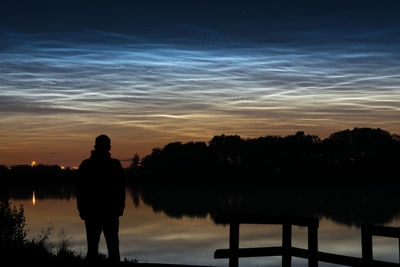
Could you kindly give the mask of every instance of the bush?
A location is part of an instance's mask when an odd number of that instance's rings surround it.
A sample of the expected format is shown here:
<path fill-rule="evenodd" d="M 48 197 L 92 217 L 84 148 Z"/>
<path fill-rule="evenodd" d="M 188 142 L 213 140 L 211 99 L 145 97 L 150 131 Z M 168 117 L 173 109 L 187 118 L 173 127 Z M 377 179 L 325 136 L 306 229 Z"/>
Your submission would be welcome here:
<path fill-rule="evenodd" d="M 26 241 L 25 219 L 23 207 L 21 205 L 18 209 L 14 206 L 12 209 L 8 201 L 0 200 L 0 242 L 1 246 L 18 245 L 24 245 Z"/>

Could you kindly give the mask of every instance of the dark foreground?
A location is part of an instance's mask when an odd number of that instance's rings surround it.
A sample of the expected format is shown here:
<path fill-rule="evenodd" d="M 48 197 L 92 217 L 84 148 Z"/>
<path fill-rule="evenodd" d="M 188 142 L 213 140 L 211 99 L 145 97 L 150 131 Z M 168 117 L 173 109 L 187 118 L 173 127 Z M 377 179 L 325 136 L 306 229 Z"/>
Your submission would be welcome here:
<path fill-rule="evenodd" d="M 34 248 L 33 251 L 29 251 L 28 252 L 26 248 L 22 248 L 19 252 L 14 251 L 11 253 L 5 253 L 5 257 L 0 261 L 0 263 L 6 263 L 6 266 L 13 266 L 17 267 L 28 266 L 32 267 L 41 266 L 63 267 L 70 266 L 78 267 L 99 266 L 106 266 L 104 267 L 113 266 L 137 266 L 174 267 L 204 267 L 197 265 L 185 265 L 173 264 L 151 263 L 139 263 L 134 261 L 121 261 L 120 263 L 110 262 L 106 259 L 94 262 L 89 262 L 80 257 L 81 256 L 71 255 L 67 256 L 53 255 L 47 252 L 43 253 L 38 253 L 38 255 L 32 255 L 32 253 L 37 253 Z M 14 259 L 11 259 L 11 255 L 15 255 Z"/>
<path fill-rule="evenodd" d="M 23 208 L 11 207 L 8 200 L 0 199 L 0 266 L 16 266 L 42 266 L 76 266 L 80 267 L 89 266 L 179 266 L 183 267 L 189 265 L 162 264 L 140 263 L 135 260 L 124 260 L 118 263 L 108 261 L 104 255 L 101 255 L 99 259 L 95 261 L 87 261 L 79 254 L 71 250 L 68 238 L 62 238 L 56 247 L 48 243 L 49 231 L 34 239 L 30 240 L 26 238 L 27 231 L 25 225 L 25 217 Z"/>

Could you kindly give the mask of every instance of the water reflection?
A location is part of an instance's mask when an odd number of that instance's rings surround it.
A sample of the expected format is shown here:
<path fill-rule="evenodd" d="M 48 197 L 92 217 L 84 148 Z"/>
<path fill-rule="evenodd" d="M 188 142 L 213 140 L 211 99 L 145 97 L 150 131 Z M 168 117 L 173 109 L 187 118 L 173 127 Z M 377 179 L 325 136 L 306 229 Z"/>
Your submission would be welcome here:
<path fill-rule="evenodd" d="M 36 205 L 39 200 L 54 200 L 67 199 L 65 200 L 75 199 L 75 190 L 74 186 L 70 184 L 66 184 L 62 185 L 49 185 L 31 186 L 9 185 L 5 185 L 1 186 L 0 191 L 0 197 L 3 199 L 31 200 L 33 204 L 33 199 L 35 199 Z"/>
<path fill-rule="evenodd" d="M 258 214 L 276 216 L 288 214 L 306 217 L 316 216 L 321 218 L 325 217 L 342 224 L 359 227 L 363 223 L 385 224 L 390 222 L 400 211 L 399 203 L 400 199 L 400 193 L 397 186 L 390 185 L 386 186 L 350 186 L 310 187 L 270 186 L 263 185 L 257 186 L 235 188 L 196 186 L 191 188 L 171 186 L 167 187 L 143 187 L 139 189 L 133 189 L 132 193 L 135 199 L 141 198 L 148 205 L 156 211 L 162 211 L 169 216 L 179 218 L 183 216 L 196 217 L 204 217 L 209 215 L 214 219 L 218 214 L 225 213 Z"/>
<path fill-rule="evenodd" d="M 196 186 L 190 190 L 186 187 L 165 187 L 132 188 L 128 190 L 126 211 L 121 220 L 120 232 L 121 252 L 122 257 L 138 259 L 142 262 L 157 262 L 227 266 L 227 260 L 213 260 L 213 254 L 216 249 L 228 247 L 229 228 L 214 223 L 213 219 L 219 212 L 232 211 L 240 211 L 276 214 L 289 212 L 316 215 L 320 217 L 319 238 L 319 247 L 321 251 L 361 257 L 360 230 L 356 227 L 349 227 L 349 225 L 357 226 L 365 217 L 380 223 L 388 222 L 398 214 L 397 204 L 399 199 L 396 187 L 388 188 L 341 189 L 331 188 L 317 192 L 312 188 L 294 189 L 264 188 L 258 187 L 254 188 L 213 188 Z M 73 187 L 62 186 L 51 188 L 35 188 L 36 206 L 32 205 L 33 189 L 7 190 L 14 205 L 24 204 L 30 237 L 37 236 L 43 228 L 53 225 L 55 229 L 51 242 L 57 242 L 57 233 L 64 228 L 75 251 L 82 254 L 86 251 L 84 226 L 78 215 Z M 250 225 L 243 225 L 240 238 L 241 246 L 246 247 L 281 245 L 280 226 Z M 398 248 L 390 244 L 390 239 L 374 245 L 374 258 L 397 262 Z M 241 260 L 242 266 L 275 266 L 280 263 L 280 258 L 252 258 Z M 293 242 L 295 246 L 306 248 L 307 234 L 304 228 L 293 227 Z M 292 266 L 303 266 L 303 261 L 295 259 Z M 103 238 L 100 245 L 102 253 L 107 252 Z M 388 224 L 400 227 L 400 222 L 395 220 Z"/>
<path fill-rule="evenodd" d="M 128 191 L 133 203 L 136 208 L 141 201 L 152 208 L 154 212 L 164 212 L 168 217 L 177 218 L 187 217 L 194 218 L 205 218 L 209 216 L 213 218 L 222 213 L 260 214 L 274 216 L 289 214 L 306 217 L 316 216 L 320 218 L 324 217 L 345 225 L 358 227 L 363 223 L 386 224 L 393 220 L 400 212 L 400 188 L 394 184 L 382 186 L 360 186 L 356 185 L 342 186 L 297 187 L 269 186 L 263 185 L 242 187 L 206 186 L 178 186 L 174 185 L 152 186 L 131 186 Z M 2 197 L 16 199 L 31 199 L 34 206 L 40 200 L 65 199 L 75 199 L 75 191 L 72 185 L 57 186 L 34 188 L 9 188 L 2 193 Z"/>

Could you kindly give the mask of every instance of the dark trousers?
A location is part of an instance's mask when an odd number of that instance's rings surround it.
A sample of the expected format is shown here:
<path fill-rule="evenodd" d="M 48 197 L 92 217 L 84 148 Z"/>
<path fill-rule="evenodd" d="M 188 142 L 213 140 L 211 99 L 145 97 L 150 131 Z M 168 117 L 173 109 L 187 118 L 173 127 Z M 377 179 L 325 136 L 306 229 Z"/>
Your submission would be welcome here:
<path fill-rule="evenodd" d="M 119 217 L 113 217 L 109 218 L 101 219 L 93 218 L 85 220 L 86 233 L 87 239 L 87 247 L 88 245 L 87 258 L 89 260 L 95 260 L 99 257 L 98 251 L 101 232 L 103 232 L 105 238 L 108 251 L 108 256 L 109 260 L 120 262 L 119 241 L 118 235 L 119 227 Z"/>

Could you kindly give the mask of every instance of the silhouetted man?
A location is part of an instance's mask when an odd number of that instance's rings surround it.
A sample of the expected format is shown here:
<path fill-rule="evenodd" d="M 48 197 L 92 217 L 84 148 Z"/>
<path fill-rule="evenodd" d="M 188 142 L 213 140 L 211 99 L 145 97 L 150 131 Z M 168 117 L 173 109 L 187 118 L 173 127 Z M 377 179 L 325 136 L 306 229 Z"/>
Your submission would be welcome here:
<path fill-rule="evenodd" d="M 88 248 L 87 255 L 87 260 L 94 260 L 98 258 L 98 249 L 101 232 L 103 231 L 107 246 L 109 259 L 116 262 L 120 260 L 118 232 L 119 230 L 119 217 L 123 215 L 123 211 L 125 206 L 125 179 L 123 170 L 119 160 L 112 158 L 109 152 L 111 148 L 111 142 L 109 137 L 105 135 L 99 135 L 95 141 L 95 150 L 92 150 L 90 158 L 83 161 L 79 168 L 79 174 L 77 184 L 77 205 L 80 217 L 85 221 Z"/>

